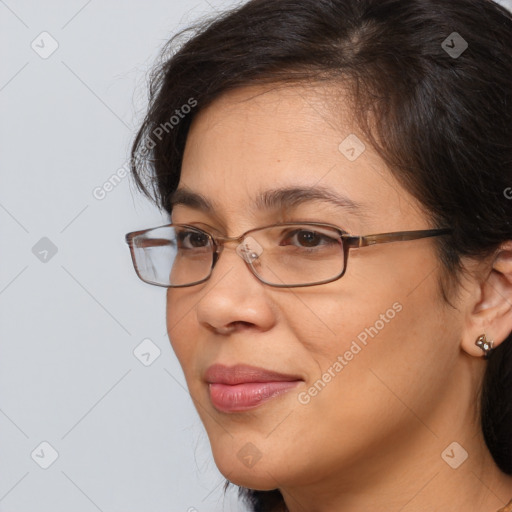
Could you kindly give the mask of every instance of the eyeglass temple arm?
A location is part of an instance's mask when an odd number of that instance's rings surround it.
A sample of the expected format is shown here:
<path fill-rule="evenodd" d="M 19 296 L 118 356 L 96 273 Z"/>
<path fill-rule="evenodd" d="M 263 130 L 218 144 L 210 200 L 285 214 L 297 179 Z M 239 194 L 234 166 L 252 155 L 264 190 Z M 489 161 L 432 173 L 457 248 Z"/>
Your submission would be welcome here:
<path fill-rule="evenodd" d="M 451 229 L 433 229 L 431 230 L 426 230 L 406 231 L 394 233 L 389 233 L 359 236 L 350 236 L 346 238 L 351 247 L 361 247 L 391 242 L 400 241 L 414 240 L 429 237 L 438 236 L 451 233 Z"/>

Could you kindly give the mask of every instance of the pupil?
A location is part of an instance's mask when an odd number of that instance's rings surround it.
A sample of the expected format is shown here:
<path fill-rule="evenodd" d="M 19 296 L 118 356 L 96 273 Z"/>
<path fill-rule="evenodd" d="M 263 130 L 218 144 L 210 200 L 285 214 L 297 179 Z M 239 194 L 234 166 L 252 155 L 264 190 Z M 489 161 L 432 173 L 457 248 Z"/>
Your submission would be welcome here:
<path fill-rule="evenodd" d="M 203 247 L 206 243 L 206 238 L 204 235 L 197 233 L 190 235 L 190 242 L 192 246 L 197 247 Z"/>
<path fill-rule="evenodd" d="M 315 242 L 317 241 L 317 234 L 308 231 L 304 231 L 299 235 L 301 244 L 302 244 L 309 247 L 310 246 L 315 246 Z"/>

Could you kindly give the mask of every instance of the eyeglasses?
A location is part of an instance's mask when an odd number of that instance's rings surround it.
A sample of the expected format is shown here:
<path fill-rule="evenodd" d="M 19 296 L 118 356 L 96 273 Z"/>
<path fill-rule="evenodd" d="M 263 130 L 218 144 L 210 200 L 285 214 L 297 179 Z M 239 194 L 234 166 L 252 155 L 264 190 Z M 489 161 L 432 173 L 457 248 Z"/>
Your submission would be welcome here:
<path fill-rule="evenodd" d="M 449 234 L 452 229 L 438 229 L 396 232 L 353 237 L 332 224 L 310 222 L 275 224 L 249 230 L 238 237 L 226 237 L 219 234 L 212 234 L 194 225 L 182 224 L 170 224 L 126 234 L 126 241 L 129 246 L 135 271 L 141 280 L 152 285 L 175 288 L 197 285 L 209 279 L 226 243 L 235 241 L 237 254 L 243 259 L 251 271 L 261 282 L 274 287 L 299 287 L 319 285 L 334 281 L 342 277 L 346 271 L 349 249 L 360 248 L 383 243 L 406 241 Z"/>

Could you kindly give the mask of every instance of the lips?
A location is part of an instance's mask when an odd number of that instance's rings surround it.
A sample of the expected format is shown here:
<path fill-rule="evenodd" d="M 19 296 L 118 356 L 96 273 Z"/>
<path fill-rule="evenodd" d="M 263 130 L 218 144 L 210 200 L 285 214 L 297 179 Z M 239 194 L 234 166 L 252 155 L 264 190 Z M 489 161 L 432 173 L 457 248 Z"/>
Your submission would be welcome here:
<path fill-rule="evenodd" d="M 247 365 L 227 366 L 216 364 L 206 370 L 204 378 L 209 385 L 209 393 L 211 402 L 216 409 L 222 412 L 240 412 L 252 409 L 261 405 L 269 400 L 277 397 L 298 385 L 303 380 L 299 375 L 284 374 L 265 369 Z"/>
<path fill-rule="evenodd" d="M 302 380 L 300 376 L 283 374 L 257 367 L 246 365 L 227 366 L 219 364 L 215 364 L 208 368 L 205 374 L 205 380 L 209 383 L 218 383 L 230 385 L 235 385 L 245 383 L 260 382 L 278 382 Z"/>

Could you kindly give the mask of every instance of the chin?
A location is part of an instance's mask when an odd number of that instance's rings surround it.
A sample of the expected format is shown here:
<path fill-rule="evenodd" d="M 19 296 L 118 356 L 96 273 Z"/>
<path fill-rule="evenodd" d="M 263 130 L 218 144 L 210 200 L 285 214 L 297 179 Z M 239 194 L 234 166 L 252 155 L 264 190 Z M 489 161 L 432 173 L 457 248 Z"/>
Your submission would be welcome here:
<path fill-rule="evenodd" d="M 236 485 L 257 490 L 272 490 L 277 488 L 281 482 L 289 477 L 289 464 L 273 450 L 269 453 L 268 448 L 265 448 L 266 455 L 250 442 L 241 441 L 230 437 L 228 442 L 220 442 L 211 444 L 213 457 L 217 468 L 226 479 Z"/>
<path fill-rule="evenodd" d="M 280 473 L 275 474 L 272 470 L 268 470 L 263 464 L 258 468 L 244 468 L 236 464 L 230 464 L 224 465 L 216 462 L 217 467 L 223 476 L 232 483 L 238 486 L 261 491 L 268 491 L 273 490 L 279 487 L 282 481 L 280 477 Z"/>

